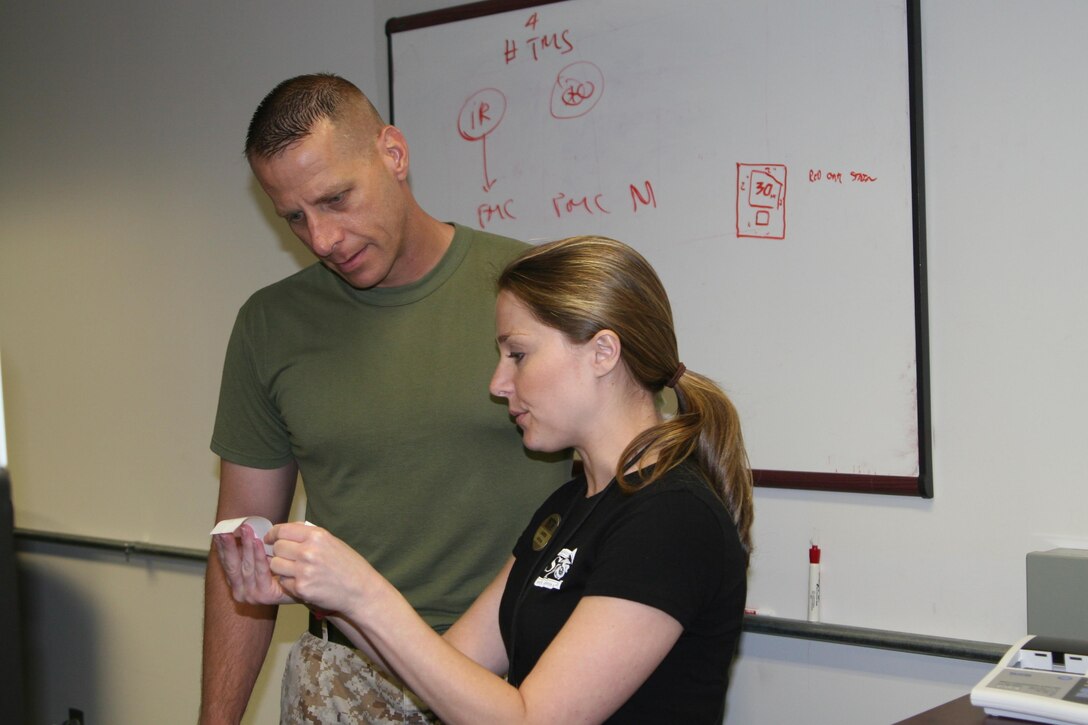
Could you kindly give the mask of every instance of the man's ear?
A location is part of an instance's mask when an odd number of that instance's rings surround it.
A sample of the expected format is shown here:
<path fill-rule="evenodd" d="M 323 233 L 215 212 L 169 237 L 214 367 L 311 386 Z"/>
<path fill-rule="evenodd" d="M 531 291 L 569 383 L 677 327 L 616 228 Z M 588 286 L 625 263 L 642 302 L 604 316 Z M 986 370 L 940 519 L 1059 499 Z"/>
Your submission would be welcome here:
<path fill-rule="evenodd" d="M 604 375 L 612 371 L 619 363 L 621 359 L 621 343 L 618 334 L 607 328 L 596 333 L 589 343 L 593 357 L 593 364 L 599 375 Z"/>
<path fill-rule="evenodd" d="M 389 125 L 383 128 L 378 137 L 378 150 L 383 161 L 399 182 L 407 179 L 409 167 L 409 154 L 407 142 L 402 132 L 394 126 Z"/>

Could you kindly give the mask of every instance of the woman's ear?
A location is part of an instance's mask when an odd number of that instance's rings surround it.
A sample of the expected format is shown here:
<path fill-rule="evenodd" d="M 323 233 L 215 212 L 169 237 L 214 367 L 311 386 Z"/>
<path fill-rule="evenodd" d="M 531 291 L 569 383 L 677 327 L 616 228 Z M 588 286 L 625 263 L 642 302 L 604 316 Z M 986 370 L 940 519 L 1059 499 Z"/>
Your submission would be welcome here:
<path fill-rule="evenodd" d="M 598 374 L 602 376 L 611 372 L 619 363 L 621 359 L 621 344 L 618 334 L 607 328 L 596 333 L 589 343 L 593 357 L 594 367 Z"/>

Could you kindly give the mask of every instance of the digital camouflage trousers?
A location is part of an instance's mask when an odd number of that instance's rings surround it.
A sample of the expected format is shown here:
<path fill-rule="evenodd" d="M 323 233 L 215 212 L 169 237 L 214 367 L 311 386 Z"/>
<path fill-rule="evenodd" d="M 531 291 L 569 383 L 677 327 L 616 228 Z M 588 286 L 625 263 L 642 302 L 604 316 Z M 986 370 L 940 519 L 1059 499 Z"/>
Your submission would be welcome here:
<path fill-rule="evenodd" d="M 356 650 L 305 632 L 292 648 L 286 664 L 281 693 L 281 725 L 325 724 L 368 725 L 430 725 L 439 722 L 420 700 L 399 681 L 375 668 L 369 659 Z"/>

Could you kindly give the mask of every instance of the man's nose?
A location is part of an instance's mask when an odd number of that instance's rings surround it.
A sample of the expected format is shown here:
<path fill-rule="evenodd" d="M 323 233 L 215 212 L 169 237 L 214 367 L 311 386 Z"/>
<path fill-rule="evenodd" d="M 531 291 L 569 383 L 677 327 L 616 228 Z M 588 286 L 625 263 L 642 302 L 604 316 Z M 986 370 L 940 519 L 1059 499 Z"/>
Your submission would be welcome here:
<path fill-rule="evenodd" d="M 331 255 L 336 245 L 342 241 L 343 235 L 341 227 L 333 221 L 317 216 L 311 216 L 308 222 L 310 247 L 314 254 L 324 259 Z"/>

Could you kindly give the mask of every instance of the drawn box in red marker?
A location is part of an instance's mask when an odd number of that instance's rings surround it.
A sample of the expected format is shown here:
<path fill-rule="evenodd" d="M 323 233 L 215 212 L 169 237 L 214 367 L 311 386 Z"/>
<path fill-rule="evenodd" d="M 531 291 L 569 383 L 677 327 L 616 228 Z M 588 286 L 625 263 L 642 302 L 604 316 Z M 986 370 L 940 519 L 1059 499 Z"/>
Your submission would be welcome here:
<path fill-rule="evenodd" d="M 772 164 L 749 164 L 737 163 L 737 236 L 774 239 L 785 239 L 785 208 L 787 170 L 784 165 Z"/>

